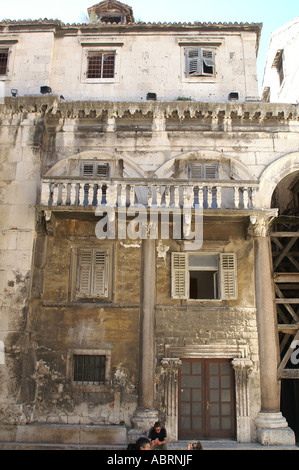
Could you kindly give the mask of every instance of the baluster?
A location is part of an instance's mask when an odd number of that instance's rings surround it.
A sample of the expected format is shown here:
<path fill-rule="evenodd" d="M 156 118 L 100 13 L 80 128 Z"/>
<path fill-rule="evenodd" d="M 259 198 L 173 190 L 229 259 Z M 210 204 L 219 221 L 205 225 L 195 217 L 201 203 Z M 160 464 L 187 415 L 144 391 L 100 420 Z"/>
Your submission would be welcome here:
<path fill-rule="evenodd" d="M 153 194 L 153 188 L 150 184 L 148 187 L 147 202 L 147 206 L 150 207 L 152 206 Z"/>
<path fill-rule="evenodd" d="M 84 186 L 85 188 L 85 183 L 81 183 L 78 185 L 79 193 L 79 206 L 84 206 L 85 195 L 85 191 Z"/>
<path fill-rule="evenodd" d="M 134 206 L 135 204 L 135 187 L 134 185 L 130 185 L 130 206 Z"/>
<path fill-rule="evenodd" d="M 120 203 L 121 208 L 122 207 L 126 207 L 126 186 L 127 185 L 123 184 L 121 186 Z"/>
<path fill-rule="evenodd" d="M 61 184 L 61 205 L 66 205 L 67 199 L 67 188 L 68 184 L 66 182 L 65 184 Z"/>
<path fill-rule="evenodd" d="M 97 205 L 100 206 L 102 205 L 103 193 L 103 186 L 102 184 L 98 184 L 97 197 Z"/>
<path fill-rule="evenodd" d="M 254 208 L 256 207 L 256 188 L 251 188 L 251 207 Z"/>
<path fill-rule="evenodd" d="M 72 206 L 76 205 L 76 183 L 71 183 L 70 188 L 70 205 Z"/>
<path fill-rule="evenodd" d="M 235 209 L 239 208 L 239 187 L 235 187 L 234 190 L 234 205 Z"/>
<path fill-rule="evenodd" d="M 157 206 L 160 207 L 161 207 L 162 201 L 162 186 L 160 185 L 158 186 L 157 187 L 156 195 L 157 201 Z"/>
<path fill-rule="evenodd" d="M 204 197 L 204 193 L 203 188 L 202 186 L 198 186 L 198 202 L 199 208 L 203 208 Z"/>
<path fill-rule="evenodd" d="M 59 189 L 59 183 L 54 183 L 53 194 L 53 199 L 52 204 L 53 206 L 57 206 L 58 205 Z"/>
<path fill-rule="evenodd" d="M 106 205 L 111 206 L 113 205 L 113 185 L 111 184 L 107 184 L 106 187 Z"/>
<path fill-rule="evenodd" d="M 178 186 L 174 186 L 174 205 L 177 209 L 179 206 L 179 188 Z"/>
<path fill-rule="evenodd" d="M 93 195 L 93 184 L 88 183 L 90 184 L 87 185 L 87 193 L 86 191 L 87 200 L 86 205 L 92 205 Z"/>
<path fill-rule="evenodd" d="M 248 193 L 248 189 L 249 188 L 245 187 L 243 189 L 243 195 L 244 209 L 247 209 L 248 208 L 249 198 Z"/>
<path fill-rule="evenodd" d="M 222 196 L 221 187 L 217 187 L 216 190 L 216 205 L 217 209 L 221 209 L 222 203 Z"/>
<path fill-rule="evenodd" d="M 212 208 L 213 194 L 213 188 L 209 187 L 208 188 L 208 198 L 207 196 L 208 209 L 211 208 Z"/>
<path fill-rule="evenodd" d="M 43 205 L 49 205 L 50 196 L 51 192 L 51 183 L 43 183 L 42 186 L 41 203 Z"/>
<path fill-rule="evenodd" d="M 165 205 L 167 208 L 170 207 L 170 188 L 168 184 L 165 188 Z"/>

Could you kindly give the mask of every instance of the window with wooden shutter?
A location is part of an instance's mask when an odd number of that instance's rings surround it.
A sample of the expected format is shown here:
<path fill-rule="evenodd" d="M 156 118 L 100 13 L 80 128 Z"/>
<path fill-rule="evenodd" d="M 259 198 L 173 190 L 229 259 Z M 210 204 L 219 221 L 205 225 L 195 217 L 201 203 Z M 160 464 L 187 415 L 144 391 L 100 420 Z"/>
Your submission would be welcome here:
<path fill-rule="evenodd" d="M 227 254 L 220 254 L 221 272 L 221 289 L 222 299 L 237 299 L 237 283 L 236 260 L 236 256 L 232 252 Z"/>
<path fill-rule="evenodd" d="M 232 253 L 225 254 L 205 253 L 186 253 L 176 252 L 172 254 L 172 298 L 177 299 L 202 300 L 225 300 L 237 298 L 237 287 L 236 256 Z"/>
<path fill-rule="evenodd" d="M 195 76 L 214 75 L 215 71 L 215 54 L 213 50 L 194 47 L 194 48 L 185 48 L 186 73 L 187 76 Z"/>
<path fill-rule="evenodd" d="M 109 176 L 109 164 L 105 162 L 97 163 L 99 162 L 83 162 L 81 165 L 81 175 L 85 177 L 94 177 L 105 178 Z"/>
<path fill-rule="evenodd" d="M 219 164 L 216 162 L 190 162 L 188 165 L 188 177 L 192 179 L 218 179 L 218 174 Z"/>
<path fill-rule="evenodd" d="M 108 250 L 102 250 L 95 248 L 78 249 L 78 274 L 77 281 L 76 296 L 82 298 L 108 298 L 108 263 L 109 255 Z"/>
<path fill-rule="evenodd" d="M 178 253 L 172 253 L 172 298 L 179 299 L 187 299 L 187 278 L 186 254 L 177 252 Z"/>

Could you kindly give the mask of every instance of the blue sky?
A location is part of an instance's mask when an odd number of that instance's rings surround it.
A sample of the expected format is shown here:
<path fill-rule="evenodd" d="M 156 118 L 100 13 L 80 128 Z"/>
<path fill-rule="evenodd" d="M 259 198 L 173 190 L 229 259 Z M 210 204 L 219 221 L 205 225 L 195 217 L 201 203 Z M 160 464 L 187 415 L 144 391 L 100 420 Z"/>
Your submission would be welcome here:
<path fill-rule="evenodd" d="M 124 2 L 133 8 L 135 19 L 146 22 L 192 22 L 196 21 L 203 22 L 252 22 L 263 23 L 262 35 L 257 63 L 259 82 L 261 84 L 265 59 L 271 33 L 299 15 L 299 7 L 298 0 L 252 0 L 248 1 L 232 0 L 215 0 L 211 1 L 195 0 L 125 0 Z M 0 19 L 37 19 L 41 18 L 58 19 L 66 23 L 79 23 L 84 22 L 84 15 L 86 15 L 87 8 L 99 2 L 95 0 L 2 0 L 0 8 Z"/>

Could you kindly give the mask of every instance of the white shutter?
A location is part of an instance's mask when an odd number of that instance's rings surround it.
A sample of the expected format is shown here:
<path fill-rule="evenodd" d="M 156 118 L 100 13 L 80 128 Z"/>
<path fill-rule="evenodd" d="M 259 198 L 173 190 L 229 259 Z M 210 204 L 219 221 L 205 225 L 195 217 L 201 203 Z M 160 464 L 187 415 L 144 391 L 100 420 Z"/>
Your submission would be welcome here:
<path fill-rule="evenodd" d="M 220 254 L 221 279 L 221 299 L 237 299 L 237 278 L 236 255 L 233 253 L 228 253 L 226 254 Z"/>
<path fill-rule="evenodd" d="M 212 50 L 207 50 L 203 49 L 202 52 L 202 59 L 207 66 L 210 67 L 214 67 L 215 65 L 215 63 L 214 54 Z"/>
<path fill-rule="evenodd" d="M 201 73 L 201 64 L 200 49 L 196 48 L 192 49 L 186 49 L 186 71 L 187 75 L 200 75 Z"/>
<path fill-rule="evenodd" d="M 172 298 L 179 299 L 187 299 L 188 295 L 187 294 L 187 277 L 188 273 L 187 264 L 187 255 L 184 253 L 174 252 L 176 253 L 172 253 Z"/>
<path fill-rule="evenodd" d="M 92 249 L 80 249 L 78 256 L 78 278 L 77 291 L 77 295 L 82 297 L 90 295 L 91 287 L 91 272 L 92 262 L 93 256 Z"/>
<path fill-rule="evenodd" d="M 108 253 L 104 250 L 95 250 L 94 253 L 93 279 L 93 292 L 94 296 L 107 297 L 108 295 L 108 287 L 107 283 L 108 279 L 107 273 L 108 263 Z"/>

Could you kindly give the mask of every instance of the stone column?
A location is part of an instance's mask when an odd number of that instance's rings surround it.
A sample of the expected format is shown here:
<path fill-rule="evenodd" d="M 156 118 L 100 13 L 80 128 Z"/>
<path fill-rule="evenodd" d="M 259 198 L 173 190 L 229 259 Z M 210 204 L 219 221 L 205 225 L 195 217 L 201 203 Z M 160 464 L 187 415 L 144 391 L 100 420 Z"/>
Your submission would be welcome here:
<path fill-rule="evenodd" d="M 295 437 L 293 431 L 289 428 L 287 423 L 280 411 L 280 391 L 277 376 L 278 358 L 277 315 L 275 301 L 273 281 L 271 251 L 270 240 L 268 234 L 269 225 L 275 215 L 273 211 L 269 211 L 259 215 L 250 218 L 252 224 L 254 241 L 255 265 L 255 281 L 256 301 L 259 344 L 260 370 L 261 410 L 256 421 L 258 438 L 262 445 L 295 445 Z"/>
<path fill-rule="evenodd" d="M 165 394 L 166 416 L 166 427 L 169 441 L 176 441 L 178 438 L 178 422 L 177 418 L 178 412 L 178 372 L 183 362 L 178 358 L 162 358 L 161 364 L 164 370 L 164 388 Z"/>
<path fill-rule="evenodd" d="M 236 403 L 237 425 L 237 432 L 238 442 L 251 442 L 250 416 L 250 410 L 249 393 L 248 384 L 249 376 L 252 371 L 253 366 L 253 362 L 248 358 L 235 358 L 231 363 L 235 371 L 236 393 Z"/>
<path fill-rule="evenodd" d="M 139 362 L 139 379 L 138 402 L 138 407 L 132 419 L 133 428 L 129 433 L 131 443 L 137 437 L 141 435 L 147 435 L 149 430 L 158 419 L 158 413 L 154 408 L 154 373 L 155 361 L 154 338 L 154 313 L 156 298 L 156 265 L 155 240 L 147 239 L 142 241 L 141 291 L 141 308 L 140 331 Z"/>

